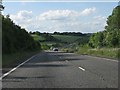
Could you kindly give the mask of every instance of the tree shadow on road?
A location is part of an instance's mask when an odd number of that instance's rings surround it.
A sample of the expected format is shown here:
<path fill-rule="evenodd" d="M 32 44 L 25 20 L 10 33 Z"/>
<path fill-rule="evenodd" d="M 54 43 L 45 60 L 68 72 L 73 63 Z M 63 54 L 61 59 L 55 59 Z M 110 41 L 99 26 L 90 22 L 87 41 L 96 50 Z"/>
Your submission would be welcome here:
<path fill-rule="evenodd" d="M 22 76 L 24 77 L 14 76 L 11 76 L 7 77 L 1 81 L 4 83 L 5 82 L 22 82 L 24 80 L 32 79 L 36 79 L 39 80 L 37 79 L 50 78 L 54 78 L 54 76 L 40 76 L 32 77 L 28 77 Z"/>
<path fill-rule="evenodd" d="M 36 63 L 29 63 L 31 64 L 27 64 L 23 66 L 20 67 L 23 68 L 33 68 L 46 67 L 66 67 L 70 65 L 58 64 L 48 64 Z"/>

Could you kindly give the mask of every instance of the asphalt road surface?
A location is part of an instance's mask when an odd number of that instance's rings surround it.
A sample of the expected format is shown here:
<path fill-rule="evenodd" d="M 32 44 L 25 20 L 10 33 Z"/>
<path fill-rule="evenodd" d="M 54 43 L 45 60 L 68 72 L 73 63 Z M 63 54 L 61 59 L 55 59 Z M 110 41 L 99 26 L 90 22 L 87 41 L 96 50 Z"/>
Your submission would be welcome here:
<path fill-rule="evenodd" d="M 84 55 L 79 55 L 72 53 L 55 52 L 51 52 L 50 51 L 46 52 L 43 52 L 36 55 L 23 65 L 19 67 L 14 71 L 3 78 L 2 82 L 3 88 L 118 88 L 118 61 L 109 59 L 95 57 Z"/>

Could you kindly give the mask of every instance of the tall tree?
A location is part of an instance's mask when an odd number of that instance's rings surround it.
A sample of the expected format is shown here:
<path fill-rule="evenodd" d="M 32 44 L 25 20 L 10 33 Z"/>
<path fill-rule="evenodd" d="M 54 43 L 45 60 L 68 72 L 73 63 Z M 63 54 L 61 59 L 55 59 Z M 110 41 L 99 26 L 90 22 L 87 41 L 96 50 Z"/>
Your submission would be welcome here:
<path fill-rule="evenodd" d="M 3 54 L 15 53 L 16 52 L 32 50 L 40 49 L 40 44 L 38 42 L 34 41 L 34 39 L 29 35 L 27 31 L 14 23 L 13 22 L 9 17 L 9 15 L 7 15 L 6 18 L 3 16 L 2 17 L 2 48 Z"/>
<path fill-rule="evenodd" d="M 109 16 L 108 17 L 106 23 L 107 21 L 107 26 L 105 26 L 105 31 L 101 32 L 98 32 L 92 35 L 89 41 L 89 46 L 94 47 L 104 46 L 109 47 L 120 47 L 120 7 L 118 4 L 118 6 L 114 8 L 111 15 Z"/>

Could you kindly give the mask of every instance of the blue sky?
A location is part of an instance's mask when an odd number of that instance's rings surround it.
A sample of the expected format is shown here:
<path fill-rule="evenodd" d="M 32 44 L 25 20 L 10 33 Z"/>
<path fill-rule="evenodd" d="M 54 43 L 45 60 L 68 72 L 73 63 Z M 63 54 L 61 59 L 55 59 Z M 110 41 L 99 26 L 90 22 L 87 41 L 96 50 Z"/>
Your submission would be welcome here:
<path fill-rule="evenodd" d="M 3 13 L 4 15 L 9 14 L 10 14 L 10 18 L 17 24 L 24 28 L 28 31 L 32 31 L 49 32 L 53 32 L 55 31 L 64 32 L 68 31 L 75 32 L 73 31 L 87 33 L 94 32 L 103 31 L 106 24 L 106 18 L 112 13 L 113 7 L 114 9 L 117 5 L 117 2 L 3 2 L 3 4 L 5 7 L 5 9 Z"/>

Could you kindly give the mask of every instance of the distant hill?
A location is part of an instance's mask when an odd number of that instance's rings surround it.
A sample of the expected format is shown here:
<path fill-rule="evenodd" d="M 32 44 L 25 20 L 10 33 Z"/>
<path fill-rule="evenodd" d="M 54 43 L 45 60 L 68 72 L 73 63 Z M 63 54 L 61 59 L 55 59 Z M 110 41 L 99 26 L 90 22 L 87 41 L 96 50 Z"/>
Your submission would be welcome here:
<path fill-rule="evenodd" d="M 77 36 L 67 35 L 52 35 L 53 37 L 59 40 L 64 43 L 72 43 L 78 40 L 79 39 L 81 39 L 81 36 Z"/>
<path fill-rule="evenodd" d="M 31 35 L 35 41 L 45 41 L 47 39 L 43 37 L 35 34 L 31 34 Z"/>
<path fill-rule="evenodd" d="M 50 43 L 48 44 L 52 43 L 51 44 L 55 43 L 68 44 L 74 43 L 83 44 L 88 43 L 89 39 L 89 38 L 92 34 L 87 33 L 89 34 L 84 34 L 76 32 L 65 32 L 61 33 L 57 32 L 51 33 L 41 33 L 37 31 L 38 32 L 34 32 L 32 33 L 31 31 L 30 35 L 34 38 L 34 40 L 44 43 Z"/>

